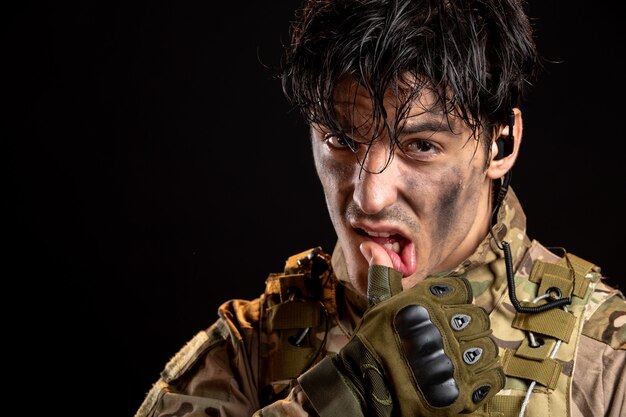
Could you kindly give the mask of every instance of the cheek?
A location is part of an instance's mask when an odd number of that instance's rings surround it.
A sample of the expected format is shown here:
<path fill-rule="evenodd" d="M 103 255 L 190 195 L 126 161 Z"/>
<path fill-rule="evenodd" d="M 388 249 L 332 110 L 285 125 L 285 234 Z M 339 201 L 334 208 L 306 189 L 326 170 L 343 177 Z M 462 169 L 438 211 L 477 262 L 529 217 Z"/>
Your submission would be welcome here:
<path fill-rule="evenodd" d="M 466 172 L 462 172 L 457 168 L 455 168 L 442 177 L 448 179 L 442 181 L 440 190 L 435 202 L 435 212 L 436 220 L 435 237 L 440 240 L 444 240 L 456 231 L 462 232 L 472 224 L 464 224 L 464 218 L 471 219 L 474 217 L 470 212 L 476 211 L 480 192 L 480 173 L 474 169 L 469 174 Z"/>
<path fill-rule="evenodd" d="M 442 240 L 449 235 L 450 231 L 454 229 L 455 220 L 458 215 L 458 211 L 460 206 L 460 195 L 461 187 L 458 182 L 453 182 L 444 184 L 442 191 L 436 203 L 436 211 L 435 211 L 437 218 L 436 223 L 437 227 L 436 232 L 436 236 Z"/>
<path fill-rule="evenodd" d="M 352 173 L 352 169 L 351 165 L 343 161 L 330 157 L 323 148 L 323 145 L 318 145 L 313 148 L 314 161 L 317 174 L 324 189 L 327 198 L 331 198 L 332 195 L 339 192 L 348 186 Z"/>
<path fill-rule="evenodd" d="M 454 217 L 454 208 L 460 192 L 461 186 L 458 181 L 458 172 L 452 168 L 435 171 L 431 171 L 423 174 L 408 171 L 403 173 L 404 182 L 411 205 L 416 214 L 424 221 L 445 221 Z"/>

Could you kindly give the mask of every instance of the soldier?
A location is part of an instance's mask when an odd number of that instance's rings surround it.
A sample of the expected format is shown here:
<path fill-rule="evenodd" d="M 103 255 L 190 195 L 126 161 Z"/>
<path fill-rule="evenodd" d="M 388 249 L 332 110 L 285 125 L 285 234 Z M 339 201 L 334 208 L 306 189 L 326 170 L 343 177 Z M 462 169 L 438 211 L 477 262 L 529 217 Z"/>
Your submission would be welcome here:
<path fill-rule="evenodd" d="M 622 293 L 604 283 L 598 266 L 564 250 L 550 250 L 526 235 L 524 211 L 510 186 L 512 168 L 520 150 L 523 127 L 520 105 L 539 62 L 529 23 L 519 0 L 309 0 L 297 15 L 282 74 L 285 93 L 308 121 L 315 164 L 338 240 L 331 256 L 319 247 L 288 257 L 284 272 L 268 274 L 265 293 L 253 301 L 232 300 L 221 305 L 217 322 L 198 334 L 169 362 L 135 416 L 436 416 L 466 414 L 481 416 L 617 416 L 625 415 L 626 303 Z"/>

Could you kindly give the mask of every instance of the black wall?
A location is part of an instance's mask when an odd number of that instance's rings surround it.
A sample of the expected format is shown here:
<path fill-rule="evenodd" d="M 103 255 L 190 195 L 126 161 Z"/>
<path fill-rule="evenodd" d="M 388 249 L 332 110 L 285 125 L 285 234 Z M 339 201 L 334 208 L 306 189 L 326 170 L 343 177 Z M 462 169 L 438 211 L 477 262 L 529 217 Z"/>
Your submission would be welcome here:
<path fill-rule="evenodd" d="M 82 415 L 132 415 L 167 360 L 193 335 L 213 322 L 218 304 L 230 298 L 251 298 L 261 293 L 267 273 L 280 270 L 287 255 L 319 244 L 331 251 L 334 239 L 307 145 L 307 133 L 297 114 L 290 110 L 273 75 L 296 1 L 156 3 L 82 1 L 74 3 L 23 2 L 2 13 L 2 137 L 8 182 L 4 187 L 5 224 L 5 324 L 14 366 L 12 395 L 26 396 L 46 410 L 68 409 Z M 525 124 L 523 147 L 512 182 L 527 211 L 529 234 L 548 246 L 561 246 L 600 265 L 614 284 L 625 283 L 618 252 L 624 247 L 623 203 L 624 186 L 623 69 L 615 59 L 623 50 L 624 27 L 617 13 L 572 2 L 532 0 L 530 7 L 543 56 L 561 63 L 548 65 L 524 108 Z"/>

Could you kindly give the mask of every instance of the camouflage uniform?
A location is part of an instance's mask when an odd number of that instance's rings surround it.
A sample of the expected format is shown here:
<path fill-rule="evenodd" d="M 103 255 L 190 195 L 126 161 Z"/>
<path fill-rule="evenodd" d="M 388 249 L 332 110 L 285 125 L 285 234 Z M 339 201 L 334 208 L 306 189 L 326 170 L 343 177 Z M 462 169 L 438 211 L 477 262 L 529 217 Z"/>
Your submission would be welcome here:
<path fill-rule="evenodd" d="M 466 275 L 473 287 L 476 304 L 482 306 L 490 315 L 493 331 L 507 375 L 506 387 L 475 415 L 488 416 L 517 416 L 530 383 L 525 373 L 536 373 L 540 383 L 534 383 L 525 416 L 626 416 L 626 368 L 626 304 L 622 293 L 602 282 L 599 268 L 572 255 L 562 259 L 525 234 L 525 216 L 512 189 L 506 198 L 494 230 L 497 237 L 510 243 L 515 271 L 516 292 L 518 300 L 531 300 L 559 278 L 557 274 L 537 283 L 537 270 L 548 271 L 554 265 L 567 271 L 576 270 L 577 279 L 571 283 L 571 291 L 577 293 L 567 311 L 553 311 L 547 320 L 536 325 L 533 317 L 516 313 L 508 295 L 504 259 L 492 236 L 487 236 L 472 255 L 456 268 L 438 275 Z M 275 333 L 261 330 L 264 296 L 252 301 L 230 300 L 218 308 L 219 319 L 210 328 L 197 334 L 169 363 L 137 412 L 136 417 L 195 416 L 313 416 L 302 391 L 276 376 L 268 376 L 267 363 L 279 363 L 287 357 L 278 344 Z M 366 305 L 365 300 L 354 291 L 348 281 L 342 251 L 336 247 L 332 257 L 334 273 L 329 283 L 333 300 L 323 300 L 331 317 L 328 328 L 320 323 L 313 333 L 321 340 L 325 335 L 325 354 L 339 351 L 347 342 Z M 527 349 L 528 337 L 535 325 L 546 333 L 539 349 Z M 270 386 L 289 395 L 284 399 L 268 403 L 267 390 Z M 544 357 L 531 357 L 538 353 Z"/>

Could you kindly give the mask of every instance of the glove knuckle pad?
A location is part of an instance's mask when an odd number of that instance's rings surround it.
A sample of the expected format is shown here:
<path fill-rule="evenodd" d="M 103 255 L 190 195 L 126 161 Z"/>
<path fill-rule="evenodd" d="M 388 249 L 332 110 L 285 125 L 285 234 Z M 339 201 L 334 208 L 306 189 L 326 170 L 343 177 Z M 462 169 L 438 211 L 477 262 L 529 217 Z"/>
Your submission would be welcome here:
<path fill-rule="evenodd" d="M 454 377 L 454 365 L 444 350 L 444 344 L 441 332 L 431 319 L 427 309 L 419 305 L 409 305 L 402 308 L 395 316 L 394 323 L 396 331 L 400 339 L 403 350 L 416 381 L 425 399 L 431 406 L 438 407 L 450 406 L 459 397 L 459 389 Z"/>

